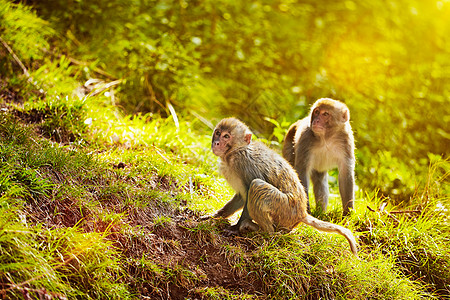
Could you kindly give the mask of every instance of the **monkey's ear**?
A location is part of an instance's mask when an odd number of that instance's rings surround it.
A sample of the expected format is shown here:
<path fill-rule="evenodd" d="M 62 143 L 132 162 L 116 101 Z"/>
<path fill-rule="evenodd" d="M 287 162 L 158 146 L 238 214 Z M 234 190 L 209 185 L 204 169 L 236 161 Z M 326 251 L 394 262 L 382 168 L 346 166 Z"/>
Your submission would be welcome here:
<path fill-rule="evenodd" d="M 247 144 L 250 144 L 252 136 L 252 133 L 246 133 L 244 138 Z"/>
<path fill-rule="evenodd" d="M 348 109 L 344 109 L 343 113 L 342 117 L 343 115 L 343 121 L 345 122 L 349 121 L 350 117 L 349 111 Z"/>

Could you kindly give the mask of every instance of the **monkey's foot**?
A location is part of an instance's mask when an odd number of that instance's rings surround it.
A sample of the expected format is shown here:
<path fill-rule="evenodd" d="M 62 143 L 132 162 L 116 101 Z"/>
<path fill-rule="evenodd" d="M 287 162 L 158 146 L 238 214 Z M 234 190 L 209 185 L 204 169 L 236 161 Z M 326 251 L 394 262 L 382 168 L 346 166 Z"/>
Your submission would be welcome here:
<path fill-rule="evenodd" d="M 241 234 L 245 234 L 246 233 L 258 231 L 260 228 L 258 225 L 251 220 L 245 220 L 241 225 L 239 229 L 239 231 Z"/>
<path fill-rule="evenodd" d="M 224 236 L 234 236 L 239 235 L 239 229 L 238 225 L 233 225 L 228 228 L 224 229 L 224 233 L 223 231 Z"/>

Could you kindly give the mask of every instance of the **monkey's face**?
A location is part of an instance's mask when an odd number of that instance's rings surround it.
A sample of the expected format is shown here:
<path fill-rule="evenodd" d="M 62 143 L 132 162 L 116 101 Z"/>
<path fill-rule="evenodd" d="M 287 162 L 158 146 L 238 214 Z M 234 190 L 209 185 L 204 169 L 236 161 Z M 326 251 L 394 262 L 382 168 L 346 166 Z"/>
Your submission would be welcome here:
<path fill-rule="evenodd" d="M 212 139 L 212 143 L 211 148 L 214 154 L 220 157 L 223 157 L 232 147 L 233 142 L 233 138 L 230 132 L 226 130 L 222 130 L 218 128 L 217 127 L 214 131 Z"/>
<path fill-rule="evenodd" d="M 237 148 L 244 147 L 250 144 L 252 135 L 250 131 L 246 125 L 237 119 L 233 118 L 227 118 L 220 121 L 213 132 L 211 148 L 214 154 L 220 157 L 224 156 L 232 150 Z"/>
<path fill-rule="evenodd" d="M 319 135 L 323 135 L 331 133 L 334 131 L 339 131 L 349 120 L 349 112 L 347 107 L 341 102 L 329 99 L 321 99 L 316 102 L 325 102 L 323 103 L 315 104 L 311 113 L 311 127 L 314 134 Z"/>
<path fill-rule="evenodd" d="M 323 135 L 330 126 L 332 116 L 328 109 L 318 107 L 318 108 L 314 109 L 311 116 L 311 127 L 314 133 L 319 135 Z"/>

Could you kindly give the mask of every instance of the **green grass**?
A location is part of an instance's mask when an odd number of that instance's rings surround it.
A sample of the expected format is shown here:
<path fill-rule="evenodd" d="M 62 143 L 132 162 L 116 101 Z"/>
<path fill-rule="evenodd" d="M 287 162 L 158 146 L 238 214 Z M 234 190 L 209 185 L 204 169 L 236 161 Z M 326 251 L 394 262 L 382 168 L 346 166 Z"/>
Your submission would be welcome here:
<path fill-rule="evenodd" d="M 448 274 L 450 263 L 447 214 L 440 212 L 438 204 L 447 201 L 441 196 L 442 180 L 446 178 L 447 162 L 438 159 L 431 167 L 427 185 L 413 206 L 381 206 L 389 201 L 374 192 L 357 199 L 357 212 L 342 220 L 339 197 L 332 198 L 329 212 L 319 217 L 349 227 L 356 235 L 360 244 L 360 260 L 354 258 L 349 251 L 347 242 L 342 236 L 325 234 L 303 225 L 290 234 L 253 234 L 238 238 L 226 238 L 220 233 L 229 223 L 221 220 L 197 221 L 198 215 L 215 211 L 231 197 L 232 193 L 225 181 L 218 176 L 214 162 L 183 159 L 190 153 L 177 153 L 177 146 L 159 144 L 153 136 L 176 131 L 169 120 L 151 120 L 155 124 L 163 124 L 156 133 L 153 127 L 144 135 L 152 144 L 139 139 L 132 145 L 109 143 L 107 137 L 100 138 L 101 126 L 93 138 L 91 128 L 81 132 L 78 138 L 87 142 L 57 143 L 40 131 L 36 131 L 36 126 L 5 112 L 0 115 L 0 153 L 1 157 L 0 194 L 2 216 L 0 243 L 1 279 L 3 293 L 12 298 L 28 294 L 35 298 L 48 295 L 52 297 L 111 298 L 124 299 L 146 295 L 160 297 L 181 295 L 214 299 L 258 298 L 285 299 L 296 298 L 307 299 L 328 298 L 403 299 L 436 298 L 448 295 L 450 278 Z M 187 136 L 179 135 L 179 144 L 193 143 L 192 131 Z M 49 118 L 59 116 L 60 110 L 48 110 Z M 34 111 L 37 106 L 24 106 L 23 112 Z M 88 104 L 82 104 L 79 112 L 89 111 Z M 208 138 L 197 138 L 196 143 L 208 143 Z M 410 213 L 388 213 L 401 210 L 414 211 Z M 79 122 L 73 126 L 85 126 Z"/>
<path fill-rule="evenodd" d="M 118 299 L 129 299 L 130 294 L 126 287 L 118 281 L 124 274 L 118 259 L 118 252 L 106 238 L 107 232 L 99 233 L 91 232 L 86 234 L 76 226 L 72 227 L 53 229 L 27 221 L 27 215 L 21 210 L 7 209 L 2 205 L 1 212 L 2 218 L 0 226 L 2 233 L 0 237 L 0 270 L 3 292 L 10 298 L 19 298 L 25 295 L 32 297 L 55 297 L 64 296 L 70 298 L 81 297 L 85 299 L 111 298 Z"/>
<path fill-rule="evenodd" d="M 444 203 L 440 193 L 447 162 L 439 160 L 430 168 L 429 183 L 413 207 L 392 207 L 388 205 L 379 211 L 386 199 L 373 192 L 357 200 L 357 212 L 342 220 L 338 197 L 332 199 L 329 212 L 319 217 L 349 227 L 356 235 L 360 244 L 360 260 L 352 257 L 346 240 L 340 236 L 325 234 L 303 225 L 289 234 L 251 234 L 245 237 L 229 238 L 222 236 L 221 231 L 228 223 L 221 220 L 197 221 L 198 215 L 216 210 L 232 196 L 231 190 L 210 165 L 188 163 L 172 146 L 155 144 L 145 147 L 142 141 L 130 146 L 105 142 L 101 148 L 96 148 L 101 140 L 97 138 L 91 147 L 84 143 L 58 144 L 36 130 L 34 124 L 21 122 L 9 114 L 2 112 L 0 120 L 1 152 L 0 195 L 2 216 L 0 243 L 1 279 L 3 293 L 12 298 L 24 295 L 57 297 L 106 298 L 126 299 L 146 295 L 162 297 L 179 293 L 189 297 L 204 297 L 210 299 L 262 298 L 281 299 L 299 298 L 304 299 L 330 298 L 403 299 L 437 298 L 448 295 L 450 261 L 447 214 L 438 211 L 439 203 Z M 90 131 L 85 131 L 78 138 L 89 141 Z M 421 211 L 409 213 L 387 213 L 400 210 Z M 180 142 L 192 141 L 193 137 L 189 136 Z M 149 131 L 148 136 L 162 133 Z"/>

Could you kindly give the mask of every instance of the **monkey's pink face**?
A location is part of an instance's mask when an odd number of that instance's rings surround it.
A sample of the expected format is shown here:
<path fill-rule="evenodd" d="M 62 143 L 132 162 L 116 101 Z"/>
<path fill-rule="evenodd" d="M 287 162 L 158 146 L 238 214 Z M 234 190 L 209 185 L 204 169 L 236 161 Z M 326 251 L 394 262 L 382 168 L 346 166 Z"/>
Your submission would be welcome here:
<path fill-rule="evenodd" d="M 314 133 L 320 135 L 325 134 L 326 131 L 329 126 L 330 121 L 332 117 L 328 110 L 319 108 L 316 108 L 313 112 L 311 118 L 311 126 Z"/>
<path fill-rule="evenodd" d="M 220 157 L 224 156 L 228 150 L 232 147 L 231 144 L 233 138 L 232 137 L 229 131 L 222 131 L 219 129 L 215 129 L 214 134 L 213 132 L 212 143 L 211 148 L 214 154 Z"/>

